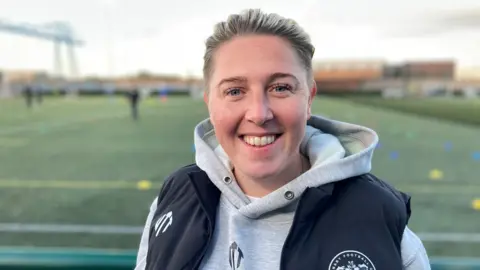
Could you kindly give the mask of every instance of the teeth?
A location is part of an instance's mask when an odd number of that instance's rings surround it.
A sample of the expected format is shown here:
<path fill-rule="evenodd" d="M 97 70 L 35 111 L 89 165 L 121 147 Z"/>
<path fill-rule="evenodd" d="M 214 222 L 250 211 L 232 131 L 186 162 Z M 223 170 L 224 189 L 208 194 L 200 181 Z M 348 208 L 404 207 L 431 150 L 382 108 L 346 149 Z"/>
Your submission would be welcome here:
<path fill-rule="evenodd" d="M 244 136 L 243 138 L 245 142 L 251 145 L 258 146 L 264 146 L 272 143 L 275 141 L 275 137 L 274 135 L 270 135 L 268 136 L 264 136 L 260 137 L 254 136 Z"/>

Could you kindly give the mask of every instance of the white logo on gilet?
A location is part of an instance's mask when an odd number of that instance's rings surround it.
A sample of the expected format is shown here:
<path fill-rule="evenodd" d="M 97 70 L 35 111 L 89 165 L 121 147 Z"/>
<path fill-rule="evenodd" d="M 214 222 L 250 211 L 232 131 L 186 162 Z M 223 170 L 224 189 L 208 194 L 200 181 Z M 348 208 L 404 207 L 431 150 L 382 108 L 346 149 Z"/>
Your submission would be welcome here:
<path fill-rule="evenodd" d="M 160 232 L 163 233 L 172 225 L 173 220 L 173 216 L 171 211 L 161 216 L 156 222 L 155 227 L 156 237 L 158 236 Z"/>
<path fill-rule="evenodd" d="M 376 270 L 372 262 L 367 256 L 360 252 L 353 250 L 348 250 L 340 253 L 335 256 L 330 263 L 328 270 Z"/>

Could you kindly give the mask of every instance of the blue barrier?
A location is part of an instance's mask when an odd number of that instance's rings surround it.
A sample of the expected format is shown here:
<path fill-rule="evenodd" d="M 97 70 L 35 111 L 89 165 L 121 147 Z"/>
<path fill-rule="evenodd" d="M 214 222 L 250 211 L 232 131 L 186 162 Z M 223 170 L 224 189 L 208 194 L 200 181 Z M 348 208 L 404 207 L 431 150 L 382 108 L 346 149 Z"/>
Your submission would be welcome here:
<path fill-rule="evenodd" d="M 79 249 L 56 249 L 34 248 L 0 248 L 0 269 L 5 270 L 15 270 L 26 269 L 30 270 L 65 269 L 81 270 L 86 269 L 109 270 L 130 270 L 134 268 L 136 256 L 135 251 L 111 250 Z"/>
<path fill-rule="evenodd" d="M 5 270 L 18 270 L 22 269 L 29 270 L 65 269 L 82 270 L 87 269 L 110 270 L 132 270 L 135 264 L 136 254 L 136 250 L 113 250 L 91 249 L 65 249 L 27 248 L 9 248 L 0 248 L 0 269 Z M 463 258 L 433 257 L 430 258 L 432 270 L 480 270 L 480 258 Z"/>

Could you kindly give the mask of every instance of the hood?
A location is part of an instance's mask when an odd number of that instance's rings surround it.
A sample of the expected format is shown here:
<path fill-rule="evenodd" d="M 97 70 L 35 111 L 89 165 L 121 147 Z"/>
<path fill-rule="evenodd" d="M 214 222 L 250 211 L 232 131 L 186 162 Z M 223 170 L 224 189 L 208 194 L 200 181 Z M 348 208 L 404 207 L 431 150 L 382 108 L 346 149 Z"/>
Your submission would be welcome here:
<path fill-rule="evenodd" d="M 232 171 L 232 166 L 228 157 L 216 138 L 214 129 L 209 119 L 204 120 L 196 126 L 194 131 L 195 155 L 196 163 L 202 170 L 206 172 L 210 179 L 219 189 L 224 197 L 243 214 L 250 218 L 256 218 L 289 205 L 296 200 L 285 200 L 284 193 L 291 190 L 298 199 L 307 187 L 317 187 L 329 183 L 344 180 L 348 178 L 370 172 L 373 153 L 378 141 L 378 136 L 374 131 L 368 128 L 348 123 L 332 120 L 319 116 L 313 116 L 308 120 L 305 134 L 300 147 L 300 152 L 310 160 L 311 168 L 300 176 L 273 192 L 253 202 L 245 195 L 235 181 L 224 182 L 225 176 L 235 180 Z"/>

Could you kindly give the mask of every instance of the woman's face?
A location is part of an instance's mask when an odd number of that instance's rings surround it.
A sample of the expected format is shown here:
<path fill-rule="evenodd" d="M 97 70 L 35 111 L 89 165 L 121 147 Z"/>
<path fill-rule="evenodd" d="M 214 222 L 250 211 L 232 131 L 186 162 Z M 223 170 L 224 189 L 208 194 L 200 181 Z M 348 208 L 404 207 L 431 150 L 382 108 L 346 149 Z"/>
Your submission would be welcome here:
<path fill-rule="evenodd" d="M 299 152 L 299 147 L 304 135 L 306 122 L 310 115 L 311 102 L 316 92 L 315 86 L 309 89 L 307 79 L 307 73 L 289 42 L 278 37 L 262 35 L 253 35 L 235 38 L 221 45 L 214 54 L 213 63 L 213 70 L 209 82 L 209 93 L 205 95 L 211 121 L 214 127 L 217 139 L 229 157 L 235 169 L 235 174 L 241 174 L 252 179 L 261 179 L 274 177 L 283 173 L 290 169 L 292 164 L 298 164 Z"/>

